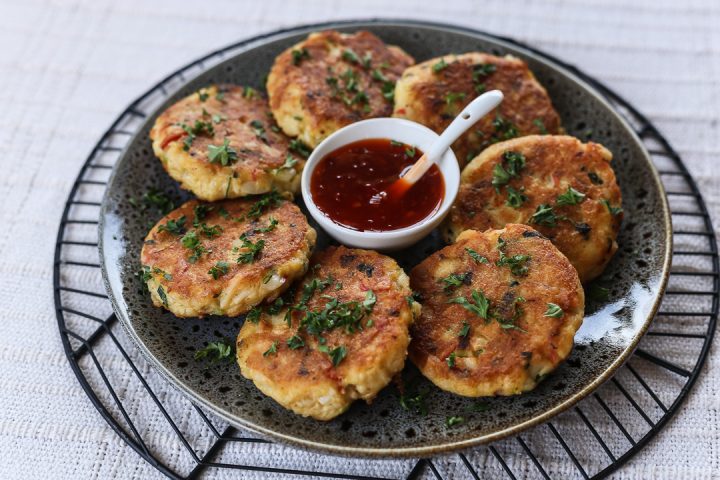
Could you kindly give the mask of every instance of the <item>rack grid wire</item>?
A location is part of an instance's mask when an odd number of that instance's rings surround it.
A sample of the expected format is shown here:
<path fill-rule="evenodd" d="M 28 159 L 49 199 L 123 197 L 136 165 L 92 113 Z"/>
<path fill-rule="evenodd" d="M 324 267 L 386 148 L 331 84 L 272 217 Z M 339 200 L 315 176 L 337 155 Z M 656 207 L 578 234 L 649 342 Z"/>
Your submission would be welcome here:
<path fill-rule="evenodd" d="M 720 285 L 717 242 L 704 200 L 677 152 L 643 115 L 607 87 L 574 67 L 517 41 L 455 26 L 402 20 L 404 24 L 444 27 L 493 37 L 529 50 L 568 69 L 601 92 L 638 134 L 650 153 L 664 183 L 672 213 L 674 249 L 670 278 L 661 309 L 632 357 L 613 378 L 573 408 L 544 424 L 513 437 L 464 452 L 432 458 L 395 460 L 351 459 L 338 463 L 324 455 L 302 452 L 302 462 L 297 449 L 277 444 L 231 426 L 187 401 L 153 371 L 132 345 L 113 313 L 103 289 L 98 253 L 97 229 L 102 199 L 112 168 L 148 114 L 182 83 L 231 55 L 268 37 L 307 28 L 323 28 L 344 23 L 317 24 L 272 32 L 245 40 L 206 55 L 166 77 L 125 109 L 92 149 L 72 187 L 63 212 L 56 244 L 53 281 L 57 320 L 64 350 L 70 365 L 86 395 L 112 429 L 145 460 L 171 479 L 198 479 L 210 473 L 232 475 L 244 470 L 248 475 L 286 478 L 311 477 L 355 479 L 401 478 L 545 478 L 604 478 L 623 465 L 657 435 L 678 411 L 696 381 L 709 352 L 717 323 Z M 132 382 L 141 395 L 128 395 Z"/>

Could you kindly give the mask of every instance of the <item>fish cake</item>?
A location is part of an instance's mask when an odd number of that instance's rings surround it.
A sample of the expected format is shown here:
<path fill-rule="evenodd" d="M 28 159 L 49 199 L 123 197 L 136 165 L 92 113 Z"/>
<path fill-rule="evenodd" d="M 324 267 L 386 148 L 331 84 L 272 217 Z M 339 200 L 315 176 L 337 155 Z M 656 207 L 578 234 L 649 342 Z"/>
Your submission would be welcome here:
<path fill-rule="evenodd" d="M 268 307 L 249 313 L 237 339 L 237 359 L 242 375 L 254 382 L 261 391 L 295 413 L 321 420 L 329 420 L 343 413 L 355 399 L 362 399 L 369 403 L 404 366 L 409 340 L 408 328 L 420 310 L 420 305 L 412 300 L 408 277 L 392 258 L 367 250 L 350 249 L 341 246 L 328 248 L 313 259 L 313 265 L 294 293 L 282 297 Z"/>
<path fill-rule="evenodd" d="M 427 126 L 440 134 L 462 109 L 481 93 L 496 89 L 501 90 L 505 98 L 494 113 L 485 116 L 470 130 L 459 138 L 452 146 L 461 167 L 492 143 L 530 134 L 561 133 L 560 119 L 545 89 L 536 79 L 524 61 L 511 56 L 500 57 L 484 53 L 472 52 L 459 55 L 448 55 L 432 59 L 406 69 L 396 84 L 393 116 L 412 120 Z"/>
<path fill-rule="evenodd" d="M 201 89 L 171 106 L 158 117 L 150 133 L 153 150 L 170 176 L 202 200 L 213 201 L 269 192 L 273 189 L 298 193 L 304 158 L 296 152 L 290 151 L 290 140 L 280 132 L 271 114 L 266 100 L 261 93 L 252 88 L 229 85 L 220 85 Z"/>
<path fill-rule="evenodd" d="M 167 309 L 179 317 L 214 315 L 238 316 L 265 300 L 273 300 L 306 272 L 310 256 L 316 240 L 316 233 L 297 206 L 273 192 L 261 197 L 223 201 L 209 204 L 191 200 L 161 219 L 148 234 L 141 252 L 143 275 L 155 305 Z"/>
<path fill-rule="evenodd" d="M 470 230 L 463 232 L 454 243 L 433 254 L 414 268 L 411 274 L 411 284 L 423 305 L 422 313 L 411 328 L 412 341 L 409 356 L 425 376 L 442 389 L 462 396 L 473 397 L 514 395 L 531 390 L 569 355 L 573 345 L 573 339 L 583 320 L 584 293 L 575 269 L 550 241 L 528 226 L 509 223 L 504 229 L 481 232 Z"/>
<path fill-rule="evenodd" d="M 414 59 L 398 47 L 387 45 L 375 35 L 367 31 L 346 34 L 335 31 L 314 32 L 305 40 L 286 50 L 277 57 L 268 76 L 267 87 L 272 111 L 279 125 L 287 135 L 294 137 L 313 149 L 327 136 L 342 127 L 363 119 L 378 117 L 388 117 L 392 113 L 394 86 L 404 69 L 414 63 Z"/>
<path fill-rule="evenodd" d="M 586 283 L 600 275 L 618 248 L 617 239 L 623 215 L 621 193 L 611 166 L 612 154 L 602 145 L 590 142 L 585 144 L 570 136 L 528 136 L 493 145 L 473 160 L 462 172 L 459 193 L 446 222 L 445 235 L 450 242 L 464 229 L 484 230 L 501 228 L 510 223 L 524 223 L 532 226 L 553 242 L 577 270 L 582 283 Z"/>

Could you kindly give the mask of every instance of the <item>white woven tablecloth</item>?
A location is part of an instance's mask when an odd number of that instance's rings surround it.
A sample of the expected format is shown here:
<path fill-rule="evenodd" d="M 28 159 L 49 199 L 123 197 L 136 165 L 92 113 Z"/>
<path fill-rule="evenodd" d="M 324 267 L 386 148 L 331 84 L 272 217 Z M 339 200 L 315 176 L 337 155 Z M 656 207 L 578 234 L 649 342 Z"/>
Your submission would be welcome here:
<path fill-rule="evenodd" d="M 683 1 L 584 0 L 576 2 L 557 0 L 541 2 L 496 0 L 452 2 L 364 0 L 353 2 L 307 0 L 293 3 L 280 0 L 197 2 L 170 0 L 160 2 L 91 0 L 87 1 L 5 0 L 0 1 L 0 175 L 1 216 L 0 248 L 0 478 L 161 478 L 159 473 L 133 452 L 103 421 L 80 388 L 61 349 L 51 292 L 54 241 L 63 205 L 78 170 L 94 143 L 125 106 L 167 73 L 209 51 L 246 37 L 282 27 L 342 18 L 403 17 L 455 23 L 517 38 L 566 60 L 609 85 L 645 113 L 679 151 L 705 196 L 717 231 L 720 219 L 720 4 L 714 0 Z M 616 475 L 622 478 L 710 478 L 720 473 L 720 360 L 714 348 L 699 381 L 680 413 L 655 440 Z M 329 459 L 324 463 L 298 452 L 295 463 L 322 469 L 339 460 Z M 383 467 L 374 462 L 373 474 L 383 474 Z M 280 455 L 280 450 L 269 449 L 263 455 Z M 160 417 L 147 420 L 150 429 Z"/>

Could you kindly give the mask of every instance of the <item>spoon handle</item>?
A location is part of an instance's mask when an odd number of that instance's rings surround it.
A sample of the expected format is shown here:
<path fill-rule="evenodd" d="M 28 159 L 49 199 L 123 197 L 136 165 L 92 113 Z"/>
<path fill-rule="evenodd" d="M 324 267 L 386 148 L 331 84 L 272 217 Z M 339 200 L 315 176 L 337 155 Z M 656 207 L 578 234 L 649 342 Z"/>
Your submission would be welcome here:
<path fill-rule="evenodd" d="M 401 177 L 412 185 L 423 176 L 429 168 L 441 158 L 444 153 L 457 139 L 477 122 L 481 118 L 498 106 L 503 99 L 503 95 L 501 91 L 497 90 L 492 90 L 481 95 L 468 104 L 442 133 L 432 146 L 432 147 Z"/>

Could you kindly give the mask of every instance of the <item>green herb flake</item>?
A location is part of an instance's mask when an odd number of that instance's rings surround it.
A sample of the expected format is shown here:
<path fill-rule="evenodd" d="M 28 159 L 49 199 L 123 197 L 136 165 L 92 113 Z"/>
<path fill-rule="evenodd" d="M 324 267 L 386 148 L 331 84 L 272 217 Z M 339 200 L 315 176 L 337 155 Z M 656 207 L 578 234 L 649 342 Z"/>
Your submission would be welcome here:
<path fill-rule="evenodd" d="M 445 293 L 448 293 L 464 284 L 469 285 L 472 277 L 472 272 L 467 272 L 461 274 L 453 273 L 441 279 L 441 282 L 444 283 L 444 289 Z"/>
<path fill-rule="evenodd" d="M 278 220 L 273 217 L 269 217 L 269 223 L 267 227 L 260 228 L 255 230 L 256 232 L 261 233 L 267 233 L 273 231 L 279 223 Z"/>
<path fill-rule="evenodd" d="M 217 342 L 211 342 L 204 348 L 195 352 L 194 357 L 196 361 L 207 359 L 209 360 L 211 364 L 223 360 L 228 360 L 232 359 L 233 347 L 229 340 L 225 339 Z"/>
<path fill-rule="evenodd" d="M 537 206 L 536 210 L 530 218 L 530 222 L 535 224 L 549 227 L 553 227 L 557 226 L 557 222 L 558 218 L 554 211 L 552 206 L 548 204 L 541 204 Z"/>
<path fill-rule="evenodd" d="M 412 147 L 406 147 L 404 153 L 407 158 L 412 159 L 416 156 L 417 151 L 415 147 L 414 146 Z"/>
<path fill-rule="evenodd" d="M 564 312 L 561 307 L 556 304 L 552 303 L 547 303 L 547 309 L 545 313 L 544 314 L 545 317 L 557 318 L 561 318 L 564 314 Z"/>
<path fill-rule="evenodd" d="M 221 277 L 228 273 L 229 265 L 228 263 L 223 261 L 218 261 L 207 273 L 212 276 L 212 278 L 216 280 Z"/>
<path fill-rule="evenodd" d="M 209 94 L 207 91 L 207 89 L 201 89 L 197 92 L 200 102 L 204 102 L 209 98 Z"/>
<path fill-rule="evenodd" d="M 468 336 L 470 329 L 470 324 L 464 321 L 460 331 L 458 335 L 458 337 L 464 338 Z"/>
<path fill-rule="evenodd" d="M 558 196 L 556 200 L 556 206 L 569 205 L 576 205 L 580 203 L 585 199 L 586 195 L 578 191 L 569 185 L 566 192 Z"/>
<path fill-rule="evenodd" d="M 182 246 L 192 251 L 192 253 L 188 260 L 191 263 L 195 263 L 198 261 L 202 254 L 207 252 L 200 242 L 200 240 L 197 235 L 196 231 L 189 231 L 182 237 L 181 242 Z"/>
<path fill-rule="evenodd" d="M 427 415 L 428 409 L 425 401 L 428 391 L 419 392 L 415 391 L 410 392 L 406 391 L 404 394 L 400 395 L 399 402 L 402 408 L 413 413 L 423 416 Z"/>
<path fill-rule="evenodd" d="M 309 51 L 305 47 L 300 49 L 295 49 L 291 50 L 292 62 L 293 65 L 298 66 L 305 59 L 310 59 Z"/>
<path fill-rule="evenodd" d="M 456 364 L 456 352 L 451 352 L 449 356 L 446 358 L 446 362 L 449 368 L 454 368 Z"/>
<path fill-rule="evenodd" d="M 210 163 L 218 163 L 223 166 L 231 165 L 237 161 L 238 157 L 237 151 L 231 147 L 227 138 L 226 138 L 221 146 L 212 145 L 208 145 L 208 158 Z"/>
<path fill-rule="evenodd" d="M 173 235 L 179 236 L 185 232 L 185 224 L 187 219 L 185 215 L 184 215 L 176 219 L 169 219 L 165 224 L 158 226 L 158 232 L 167 232 Z"/>
<path fill-rule="evenodd" d="M 505 203 L 509 206 L 516 209 L 520 208 L 525 201 L 529 198 L 523 193 L 525 189 L 521 187 L 518 191 L 512 187 L 508 185 L 506 188 L 508 197 Z"/>
<path fill-rule="evenodd" d="M 259 323 L 262 313 L 262 309 L 259 307 L 253 307 L 246 315 L 245 320 L 255 324 Z"/>
<path fill-rule="evenodd" d="M 453 105 L 456 102 L 464 100 L 466 96 L 466 93 L 462 92 L 448 92 L 445 97 L 446 105 L 449 106 Z"/>
<path fill-rule="evenodd" d="M 340 346 L 330 349 L 324 345 L 319 345 L 318 350 L 329 355 L 334 367 L 337 367 L 342 361 L 346 357 L 347 353 L 346 347 Z"/>
<path fill-rule="evenodd" d="M 294 335 L 286 341 L 287 346 L 292 350 L 300 349 L 301 348 L 305 346 L 305 344 L 303 340 L 300 336 L 296 335 Z"/>
<path fill-rule="evenodd" d="M 466 246 L 465 250 L 474 261 L 478 264 L 489 264 L 489 261 L 485 256 L 481 255 L 476 251 Z"/>
<path fill-rule="evenodd" d="M 311 152 L 310 148 L 300 141 L 296 139 L 290 141 L 288 149 L 297 153 L 304 158 L 308 158 Z"/>
<path fill-rule="evenodd" d="M 533 123 L 538 130 L 538 132 L 542 135 L 546 135 L 549 133 L 545 126 L 544 122 L 539 118 L 535 118 L 532 123 Z"/>
<path fill-rule="evenodd" d="M 157 288 L 157 293 L 159 296 L 161 300 L 163 305 L 166 307 L 168 306 L 168 299 L 165 291 L 162 285 Z"/>
<path fill-rule="evenodd" d="M 260 199 L 252 205 L 250 209 L 246 215 L 250 218 L 256 218 L 262 215 L 264 211 L 268 208 L 274 207 L 280 205 L 283 199 L 280 193 L 276 190 L 272 190 L 272 191 L 266 194 L 262 195 Z"/>
<path fill-rule="evenodd" d="M 448 64 L 446 63 L 444 58 L 441 58 L 437 63 L 433 64 L 432 69 L 433 73 L 438 73 L 447 68 Z"/>
<path fill-rule="evenodd" d="M 611 215 L 616 216 L 622 213 L 623 213 L 623 209 L 620 207 L 612 207 L 608 199 L 601 199 L 600 202 L 601 203 L 606 206 Z"/>
<path fill-rule="evenodd" d="M 256 259 L 263 249 L 265 245 L 265 241 L 261 239 L 254 243 L 247 238 L 246 234 L 242 234 L 240 238 L 242 242 L 241 248 L 246 250 L 239 255 L 237 259 L 237 263 L 248 264 L 253 263 Z"/>
<path fill-rule="evenodd" d="M 462 424 L 465 423 L 465 418 L 461 416 L 450 416 L 446 418 L 446 427 L 451 428 Z"/>
<path fill-rule="evenodd" d="M 270 346 L 263 354 L 264 358 L 270 355 L 275 355 L 277 354 L 278 340 L 274 341 L 273 342 Z"/>
<path fill-rule="evenodd" d="M 250 99 L 258 97 L 258 93 L 257 90 L 249 86 L 245 86 L 243 89 L 242 96 L 244 98 Z"/>
<path fill-rule="evenodd" d="M 467 310 L 484 319 L 488 319 L 488 309 L 490 305 L 489 299 L 480 291 L 473 289 L 471 295 L 472 302 L 462 295 L 447 301 L 447 303 L 457 304 L 460 305 Z"/>
<path fill-rule="evenodd" d="M 359 64 L 361 63 L 360 59 L 357 55 L 352 49 L 348 48 L 342 52 L 342 59 L 350 63 L 355 64 Z"/>

